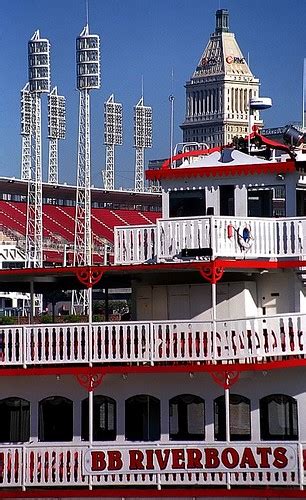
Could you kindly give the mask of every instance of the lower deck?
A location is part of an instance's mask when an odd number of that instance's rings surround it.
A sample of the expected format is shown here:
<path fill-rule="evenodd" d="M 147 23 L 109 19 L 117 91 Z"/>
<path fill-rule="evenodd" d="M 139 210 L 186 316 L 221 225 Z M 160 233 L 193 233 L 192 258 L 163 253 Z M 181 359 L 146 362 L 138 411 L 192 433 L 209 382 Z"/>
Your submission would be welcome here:
<path fill-rule="evenodd" d="M 94 390 L 87 393 L 86 378 L 63 375 L 38 377 L 1 377 L 0 420 L 0 485 L 15 494 L 25 489 L 29 495 L 33 488 L 46 489 L 51 497 L 58 487 L 71 495 L 74 488 L 90 495 L 92 490 L 112 488 L 112 495 L 116 496 L 116 489 L 147 488 L 150 496 L 174 488 L 216 489 L 216 493 L 223 488 L 241 492 L 251 488 L 285 488 L 289 491 L 302 489 L 306 483 L 304 464 L 306 452 L 306 426 L 304 416 L 306 397 L 303 368 L 293 368 L 285 370 L 245 372 L 233 377 L 226 388 L 218 374 L 192 372 L 167 374 L 136 374 L 106 375 L 95 382 Z"/>

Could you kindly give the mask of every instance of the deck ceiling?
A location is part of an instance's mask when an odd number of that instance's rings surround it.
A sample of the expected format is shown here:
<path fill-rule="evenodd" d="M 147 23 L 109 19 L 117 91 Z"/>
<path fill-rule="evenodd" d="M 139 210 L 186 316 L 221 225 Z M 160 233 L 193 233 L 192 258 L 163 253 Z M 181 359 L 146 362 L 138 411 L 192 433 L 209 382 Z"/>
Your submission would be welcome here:
<path fill-rule="evenodd" d="M 232 260 L 218 259 L 214 261 L 204 261 L 171 263 L 130 265 L 124 266 L 120 265 L 83 267 L 50 267 L 31 269 L 0 269 L 0 291 L 17 291 L 26 293 L 30 292 L 31 281 L 33 284 L 35 293 L 45 293 L 49 291 L 81 289 L 86 286 L 78 279 L 78 275 L 91 271 L 97 274 L 101 273 L 101 277 L 94 285 L 95 289 L 112 288 L 129 288 L 134 280 L 141 283 L 162 284 L 201 283 L 206 281 L 200 273 L 201 269 L 223 268 L 224 274 L 222 280 L 227 282 L 230 273 L 230 281 L 247 280 L 253 279 L 254 275 L 263 272 L 277 272 L 281 269 L 285 270 L 306 268 L 306 261 L 286 260 L 281 261 L 251 260 Z"/>

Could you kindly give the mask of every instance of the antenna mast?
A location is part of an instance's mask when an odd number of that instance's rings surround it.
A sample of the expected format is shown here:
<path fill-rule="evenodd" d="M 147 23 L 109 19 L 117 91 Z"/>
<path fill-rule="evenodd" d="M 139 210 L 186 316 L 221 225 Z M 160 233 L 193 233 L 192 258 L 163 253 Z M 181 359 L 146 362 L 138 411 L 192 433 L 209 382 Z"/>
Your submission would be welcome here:
<path fill-rule="evenodd" d="M 91 155 L 90 132 L 90 90 L 100 89 L 100 41 L 98 35 L 90 35 L 88 24 L 87 24 L 76 41 L 77 81 L 77 88 L 80 92 L 79 113 L 78 150 L 77 173 L 77 182 L 75 224 L 74 251 L 74 266 L 88 266 L 92 265 L 92 245 L 91 222 Z M 88 289 L 79 292 L 74 291 L 72 297 L 72 310 L 74 314 L 79 313 L 85 313 L 90 307 L 90 294 Z"/>
<path fill-rule="evenodd" d="M 53 184 L 58 184 L 58 141 L 65 138 L 65 97 L 57 94 L 57 87 L 54 87 L 48 96 L 48 126 L 49 148 L 48 178 L 48 183 Z"/>

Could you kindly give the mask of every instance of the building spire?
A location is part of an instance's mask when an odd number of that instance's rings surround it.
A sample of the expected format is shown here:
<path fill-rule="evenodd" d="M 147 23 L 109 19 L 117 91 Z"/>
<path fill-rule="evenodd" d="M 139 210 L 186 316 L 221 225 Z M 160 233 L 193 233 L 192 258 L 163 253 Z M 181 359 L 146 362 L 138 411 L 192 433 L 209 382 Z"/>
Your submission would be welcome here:
<path fill-rule="evenodd" d="M 216 11 L 216 23 L 215 34 L 219 34 L 223 32 L 229 32 L 229 13 L 227 9 L 220 9 Z"/>

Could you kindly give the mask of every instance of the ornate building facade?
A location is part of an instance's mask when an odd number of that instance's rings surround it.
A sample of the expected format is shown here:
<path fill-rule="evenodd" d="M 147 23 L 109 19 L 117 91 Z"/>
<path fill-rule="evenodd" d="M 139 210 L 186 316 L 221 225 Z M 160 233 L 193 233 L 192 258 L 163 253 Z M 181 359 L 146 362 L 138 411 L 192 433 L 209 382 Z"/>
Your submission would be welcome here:
<path fill-rule="evenodd" d="M 249 113 L 249 99 L 259 97 L 259 79 L 254 77 L 243 55 L 235 38 L 235 34 L 229 31 L 229 14 L 227 10 L 221 9 L 216 11 L 216 23 L 215 32 L 211 35 L 208 43 L 190 80 L 186 82 L 186 116 L 181 128 L 183 132 L 183 142 L 193 142 L 204 143 L 211 147 L 231 143 L 234 136 L 244 136 L 248 133 Z M 258 111 L 254 111 L 254 124 L 262 126 Z"/>

